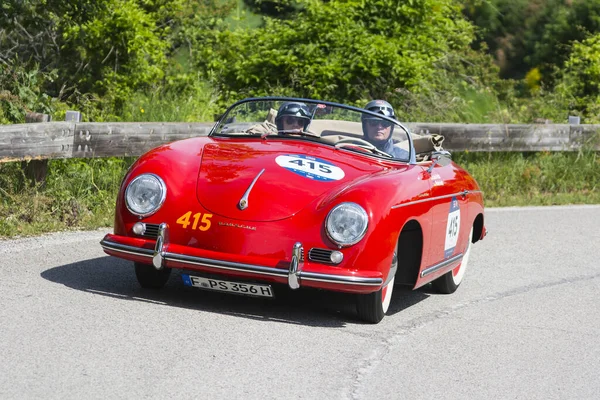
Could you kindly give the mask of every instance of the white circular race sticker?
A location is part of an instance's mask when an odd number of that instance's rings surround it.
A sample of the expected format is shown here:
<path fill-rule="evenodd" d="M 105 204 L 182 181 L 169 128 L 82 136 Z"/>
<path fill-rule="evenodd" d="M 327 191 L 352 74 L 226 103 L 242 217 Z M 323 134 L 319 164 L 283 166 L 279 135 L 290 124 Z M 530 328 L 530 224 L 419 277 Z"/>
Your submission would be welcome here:
<path fill-rule="evenodd" d="M 460 210 L 459 206 L 458 201 L 454 196 L 451 201 L 448 217 L 446 231 L 445 248 L 445 252 L 444 257 L 449 258 L 453 253 L 456 246 L 460 229 Z"/>
<path fill-rule="evenodd" d="M 336 181 L 342 179 L 345 175 L 342 169 L 324 160 L 304 155 L 281 155 L 276 157 L 276 163 L 280 166 L 290 171 L 307 178 L 320 181 Z"/>

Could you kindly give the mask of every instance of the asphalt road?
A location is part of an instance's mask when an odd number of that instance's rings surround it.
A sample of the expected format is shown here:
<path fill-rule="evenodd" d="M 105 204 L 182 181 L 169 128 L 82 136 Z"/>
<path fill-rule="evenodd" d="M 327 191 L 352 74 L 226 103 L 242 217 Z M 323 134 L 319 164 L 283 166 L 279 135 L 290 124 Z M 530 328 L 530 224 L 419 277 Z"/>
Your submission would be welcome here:
<path fill-rule="evenodd" d="M 378 326 L 357 322 L 346 297 L 303 291 L 285 300 L 262 300 L 208 292 L 183 286 L 179 276 L 174 273 L 166 288 L 158 292 L 139 289 L 130 263 L 104 255 L 98 243 L 106 231 L 60 233 L 41 237 L 0 241 L 0 399 L 162 398 L 255 399 L 600 399 L 600 227 L 600 206 L 565 207 L 489 209 L 486 223 L 490 232 L 487 238 L 473 247 L 469 267 L 463 284 L 454 295 L 437 295 L 427 288 L 416 291 L 395 291 L 389 314 Z"/>

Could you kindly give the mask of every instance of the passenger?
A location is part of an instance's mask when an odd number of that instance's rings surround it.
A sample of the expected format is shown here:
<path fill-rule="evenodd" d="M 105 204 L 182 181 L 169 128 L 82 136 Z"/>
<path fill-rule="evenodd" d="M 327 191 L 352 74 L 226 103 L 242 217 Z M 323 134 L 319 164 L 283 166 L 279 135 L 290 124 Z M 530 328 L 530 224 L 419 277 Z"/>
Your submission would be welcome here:
<path fill-rule="evenodd" d="M 385 119 L 366 114 L 362 114 L 361 121 L 365 140 L 372 144 L 378 149 L 398 159 L 408 160 L 409 156 L 409 152 L 399 147 L 394 145 L 392 134 L 394 127 L 393 123 Z M 390 118 L 395 119 L 395 114 L 391 105 L 387 102 L 383 100 L 371 100 L 365 107 L 365 109 L 382 115 Z"/>
<path fill-rule="evenodd" d="M 276 116 L 275 121 L 277 128 L 279 134 L 297 134 L 305 132 L 311 120 L 312 114 L 306 104 L 298 102 L 286 102 L 281 105 Z"/>

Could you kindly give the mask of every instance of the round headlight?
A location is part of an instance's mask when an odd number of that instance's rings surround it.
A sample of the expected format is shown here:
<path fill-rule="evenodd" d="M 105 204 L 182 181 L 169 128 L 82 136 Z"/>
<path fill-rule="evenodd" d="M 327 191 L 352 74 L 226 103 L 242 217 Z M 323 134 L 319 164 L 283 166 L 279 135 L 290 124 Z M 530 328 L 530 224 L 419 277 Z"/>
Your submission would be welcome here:
<path fill-rule="evenodd" d="M 326 221 L 326 230 L 329 237 L 337 244 L 341 246 L 347 246 L 355 244 L 362 239 L 366 232 L 368 225 L 368 216 L 365 210 L 359 205 L 355 203 L 347 202 L 338 205 L 331 210 L 328 215 Z"/>
<path fill-rule="evenodd" d="M 141 217 L 146 217 L 156 212 L 162 205 L 166 197 L 166 187 L 162 179 L 156 175 L 152 174 L 142 174 L 131 181 L 126 190 L 125 195 L 126 205 L 130 212 Z"/>

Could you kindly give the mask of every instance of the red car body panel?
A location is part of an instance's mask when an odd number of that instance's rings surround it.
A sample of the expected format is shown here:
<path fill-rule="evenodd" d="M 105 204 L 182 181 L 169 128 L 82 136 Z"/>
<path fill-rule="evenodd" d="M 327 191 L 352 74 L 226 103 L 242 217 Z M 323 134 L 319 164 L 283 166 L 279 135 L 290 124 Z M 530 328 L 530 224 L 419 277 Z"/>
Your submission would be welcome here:
<path fill-rule="evenodd" d="M 117 243 L 152 250 L 156 241 L 137 237 L 132 232 L 133 225 L 139 221 L 158 224 L 165 223 L 169 226 L 169 251 L 192 256 L 267 267 L 282 271 L 281 275 L 268 276 L 260 275 L 260 280 L 285 283 L 294 243 L 299 242 L 307 249 L 315 247 L 341 250 L 345 257 L 340 265 L 334 266 L 305 261 L 303 272 L 381 278 L 382 284 L 387 278 L 392 255 L 402 228 L 409 220 L 415 220 L 422 226 L 424 241 L 421 270 L 444 259 L 444 238 L 450 197 L 457 197 L 464 216 L 455 254 L 465 249 L 469 230 L 476 215 L 482 212 L 481 194 L 456 195 L 468 191 L 479 191 L 476 182 L 463 170 L 453 163 L 448 166 L 436 165 L 431 173 L 426 172 L 425 165 L 411 165 L 384 161 L 301 140 L 271 140 L 267 143 L 254 140 L 201 137 L 175 142 L 152 150 L 136 162 L 125 177 L 117 203 L 114 235 L 109 235 L 104 239 Z M 327 237 L 323 223 L 331 208 L 342 201 L 357 202 L 368 212 L 371 223 L 364 238 L 354 246 L 340 248 Z M 161 176 L 168 188 L 165 204 L 154 214 L 145 218 L 139 218 L 128 211 L 124 201 L 124 189 L 132 179 L 143 173 L 154 173 Z M 312 181 L 278 166 L 275 160 L 281 154 L 301 154 L 315 156 L 338 166 L 344 170 L 344 178 L 331 182 Z M 224 274 L 234 277 L 256 279 L 256 274 L 169 261 L 165 266 Z M 363 293 L 375 292 L 380 286 L 362 286 L 307 281 L 305 285 L 330 290 Z M 199 230 L 208 224 L 199 222 L 194 229 L 193 221 L 186 227 L 177 222 L 186 212 L 210 216 L 208 230 Z M 239 200 L 258 173 L 264 169 L 264 175 L 257 181 L 249 201 L 253 206 L 243 211 L 237 207 Z M 420 287 L 456 266 L 450 265 L 431 275 L 419 278 L 414 287 Z M 109 254 L 139 262 L 149 263 L 149 258 L 104 249 Z"/>
<path fill-rule="evenodd" d="M 428 261 L 422 266 L 421 271 L 428 266 L 441 262 L 446 258 L 463 252 L 469 237 L 469 233 L 476 216 L 483 213 L 483 204 L 481 194 L 478 186 L 474 179 L 454 162 L 446 166 L 435 165 L 431 174 L 425 174 L 431 185 L 430 199 L 429 204 L 431 216 L 431 230 L 427 252 L 423 257 Z M 453 252 L 446 256 L 444 247 L 450 200 L 455 198 L 461 211 L 466 218 L 462 217 L 457 244 Z M 418 279 L 415 288 L 419 287 L 441 276 L 453 268 L 450 266 Z"/>
<path fill-rule="evenodd" d="M 339 151 L 309 142 L 294 143 L 288 140 L 248 141 L 244 143 L 222 140 L 218 142 L 207 144 L 204 149 L 198 183 L 197 195 L 200 202 L 206 209 L 223 217 L 246 221 L 274 221 L 287 218 L 297 213 L 324 193 L 349 185 L 353 180 L 360 178 L 366 174 L 382 171 L 384 167 L 375 165 L 359 158 L 353 160 L 346 157 L 340 157 Z M 278 165 L 276 160 L 280 155 L 311 155 L 312 156 L 335 164 L 344 171 L 344 178 L 337 180 L 324 182 L 318 181 L 311 181 Z M 266 170 L 252 189 L 252 206 L 242 211 L 237 204 L 253 180 L 262 169 Z"/>

